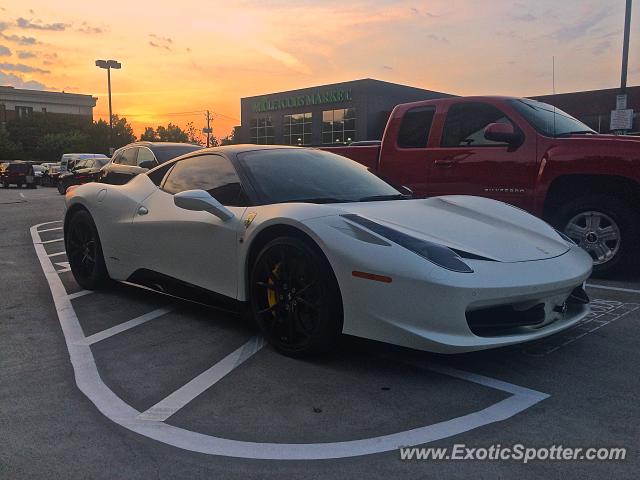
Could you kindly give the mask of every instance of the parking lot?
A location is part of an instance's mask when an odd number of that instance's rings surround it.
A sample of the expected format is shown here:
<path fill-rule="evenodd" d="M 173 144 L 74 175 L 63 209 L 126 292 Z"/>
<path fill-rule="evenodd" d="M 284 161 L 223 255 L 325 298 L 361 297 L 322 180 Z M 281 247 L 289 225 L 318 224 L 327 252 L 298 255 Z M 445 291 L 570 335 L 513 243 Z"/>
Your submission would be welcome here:
<path fill-rule="evenodd" d="M 453 356 L 434 355 L 346 337 L 334 354 L 314 360 L 296 360 L 279 355 L 263 342 L 254 326 L 236 316 L 124 284 L 96 293 L 84 291 L 72 280 L 62 240 L 63 198 L 52 188 L 31 189 L 0 189 L 0 289 L 0 478 L 56 477 L 124 478 L 175 477 L 290 478 L 423 478 L 427 477 L 484 478 L 638 478 L 640 368 L 640 275 L 614 280 L 591 279 L 587 290 L 592 300 L 592 314 L 577 326 L 540 342 L 485 352 Z M 627 447 L 625 461 L 535 461 L 525 464 L 515 461 L 401 461 L 399 446 L 452 446 L 457 443 L 472 447 L 511 446 Z"/>

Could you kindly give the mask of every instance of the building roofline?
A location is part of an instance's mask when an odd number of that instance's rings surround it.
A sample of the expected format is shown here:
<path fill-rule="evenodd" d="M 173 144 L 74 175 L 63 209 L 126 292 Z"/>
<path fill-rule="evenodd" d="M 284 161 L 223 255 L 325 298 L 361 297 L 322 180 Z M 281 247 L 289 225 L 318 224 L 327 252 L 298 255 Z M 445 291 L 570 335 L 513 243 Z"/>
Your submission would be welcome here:
<path fill-rule="evenodd" d="M 417 91 L 421 91 L 445 95 L 453 95 L 433 90 L 385 81 L 367 77 L 363 78 L 331 83 L 327 84 L 315 85 L 276 92 L 272 92 L 244 97 L 241 97 L 241 100 L 247 100 L 277 95 L 290 94 L 295 92 L 313 89 L 336 87 L 347 84 L 371 82 L 397 87 L 401 87 Z"/>

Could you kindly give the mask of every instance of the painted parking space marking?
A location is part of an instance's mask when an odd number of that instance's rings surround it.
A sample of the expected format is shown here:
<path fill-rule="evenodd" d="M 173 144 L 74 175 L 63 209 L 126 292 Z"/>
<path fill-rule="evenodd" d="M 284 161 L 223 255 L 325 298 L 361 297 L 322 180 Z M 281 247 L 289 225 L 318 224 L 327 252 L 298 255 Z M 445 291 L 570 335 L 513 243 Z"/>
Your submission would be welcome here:
<path fill-rule="evenodd" d="M 587 287 L 603 290 L 617 291 L 621 292 L 630 293 L 636 293 L 640 294 L 640 290 L 638 289 L 633 289 L 617 287 L 613 287 L 609 286 L 594 284 L 586 284 Z"/>
<path fill-rule="evenodd" d="M 236 440 L 208 435 L 175 426 L 156 420 L 144 420 L 140 418 L 141 413 L 118 397 L 102 380 L 90 347 L 82 341 L 86 339 L 71 301 L 72 295 L 68 295 L 62 282 L 40 239 L 37 229 L 44 224 L 31 226 L 31 234 L 36 254 L 50 288 L 78 387 L 102 414 L 118 425 L 154 440 L 183 449 L 205 454 L 256 459 L 291 460 L 309 460 L 343 458 L 393 451 L 401 447 L 420 445 L 446 438 L 513 417 L 549 397 L 544 393 L 477 374 L 437 365 L 427 364 L 422 367 L 432 371 L 496 389 L 511 395 L 506 398 L 474 412 L 430 425 L 385 435 L 354 440 L 324 443 L 267 443 Z M 245 353 L 236 351 L 223 359 L 228 361 L 227 367 L 218 367 L 218 373 L 232 366 L 231 370 L 241 365 L 253 349 L 257 350 L 261 345 L 256 338 L 252 347 L 248 347 Z M 198 384 L 192 384 L 191 392 L 181 392 L 183 400 L 197 391 Z M 210 376 L 202 379 L 201 388 L 215 376 L 208 370 Z"/>
<path fill-rule="evenodd" d="M 59 223 L 63 223 L 63 221 L 61 220 L 54 220 L 56 221 L 45 222 L 38 225 L 40 227 L 48 225 L 58 224 Z M 39 230 L 37 231 L 41 231 L 43 230 Z"/>
<path fill-rule="evenodd" d="M 619 319 L 640 308 L 640 304 L 636 303 L 625 303 L 611 300 L 593 299 L 591 302 L 591 311 L 584 320 L 572 327 L 551 337 L 546 338 L 528 345 L 521 351 L 528 355 L 538 357 L 545 356 L 571 344 L 580 339 Z"/>
<path fill-rule="evenodd" d="M 98 342 L 143 324 L 166 314 L 172 311 L 174 307 L 168 307 L 164 308 L 161 308 L 147 313 L 135 318 L 89 336 L 82 340 L 82 344 L 91 345 Z"/>
<path fill-rule="evenodd" d="M 71 271 L 70 265 L 69 262 L 55 262 L 55 266 L 56 265 L 62 268 L 60 269 L 58 269 L 58 273 L 65 273 Z"/>
<path fill-rule="evenodd" d="M 255 336 L 226 357 L 170 395 L 138 416 L 141 420 L 164 421 L 231 372 L 241 364 L 260 350 L 264 345 L 263 337 Z"/>
<path fill-rule="evenodd" d="M 77 292 L 66 295 L 67 300 L 73 300 L 89 294 L 93 293 L 92 291 L 88 290 L 82 290 Z"/>
<path fill-rule="evenodd" d="M 58 239 L 54 239 L 46 241 L 44 241 L 38 242 L 43 245 L 45 244 L 49 244 L 53 243 L 62 242 L 64 241 L 64 238 L 60 238 Z"/>

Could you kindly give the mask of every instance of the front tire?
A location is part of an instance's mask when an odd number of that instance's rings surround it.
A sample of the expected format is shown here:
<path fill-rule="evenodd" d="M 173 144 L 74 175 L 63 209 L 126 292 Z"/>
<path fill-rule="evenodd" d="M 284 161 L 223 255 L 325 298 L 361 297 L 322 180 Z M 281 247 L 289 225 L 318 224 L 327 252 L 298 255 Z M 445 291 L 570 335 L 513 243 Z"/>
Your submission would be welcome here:
<path fill-rule="evenodd" d="M 250 277 L 250 299 L 253 316 L 268 342 L 278 351 L 291 357 L 303 357 L 325 352 L 334 347 L 342 326 L 342 305 L 338 285 L 330 265 L 322 253 L 316 246 L 294 237 L 279 237 L 266 244 L 259 253 L 253 266 Z"/>
<path fill-rule="evenodd" d="M 86 290 L 97 290 L 106 285 L 109 280 L 98 233 L 91 215 L 85 210 L 78 210 L 70 219 L 65 229 L 65 246 L 71 270 L 77 283 Z"/>
<path fill-rule="evenodd" d="M 638 247 L 640 240 L 640 231 L 637 216 L 627 203 L 619 199 L 604 195 L 597 195 L 586 197 L 580 197 L 567 203 L 560 208 L 552 223 L 591 255 L 594 261 L 594 276 L 605 277 L 620 273 L 635 263 L 638 256 Z"/>

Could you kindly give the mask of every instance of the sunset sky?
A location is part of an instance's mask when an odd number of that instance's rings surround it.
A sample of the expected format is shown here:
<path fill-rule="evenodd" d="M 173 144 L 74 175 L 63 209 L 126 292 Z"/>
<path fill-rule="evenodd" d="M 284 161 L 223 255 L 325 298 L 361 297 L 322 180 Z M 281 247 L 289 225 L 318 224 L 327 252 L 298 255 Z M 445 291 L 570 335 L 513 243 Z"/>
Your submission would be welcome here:
<path fill-rule="evenodd" d="M 625 0 L 540 0 L 534 1 L 476 0 L 390 1 L 386 0 L 258 1 L 126 1 L 93 2 L 89 0 L 29 1 L 0 1 L 0 85 L 93 94 L 99 98 L 93 117 L 107 119 L 106 72 L 94 66 L 95 59 L 118 59 L 124 67 L 112 75 L 114 113 L 127 117 L 138 135 L 145 127 L 172 122 L 183 126 L 190 121 L 201 129 L 206 108 L 214 111 L 214 135 L 223 136 L 239 123 L 240 97 L 368 77 L 457 94 L 532 95 L 550 93 L 552 56 L 556 56 L 556 91 L 563 92 L 619 86 Z M 636 4 L 632 22 L 629 74 L 629 85 L 640 85 L 640 4 Z"/>

